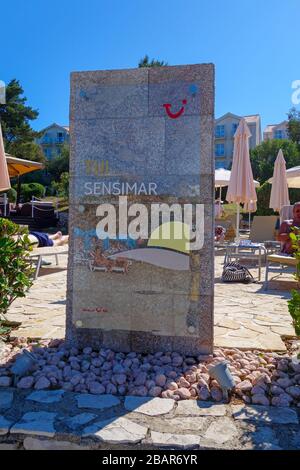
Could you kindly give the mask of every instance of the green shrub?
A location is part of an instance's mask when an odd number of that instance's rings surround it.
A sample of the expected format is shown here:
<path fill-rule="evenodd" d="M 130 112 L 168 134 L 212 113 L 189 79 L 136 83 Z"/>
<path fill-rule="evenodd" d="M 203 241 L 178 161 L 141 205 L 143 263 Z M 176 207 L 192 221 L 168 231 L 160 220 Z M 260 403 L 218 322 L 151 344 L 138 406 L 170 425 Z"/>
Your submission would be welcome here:
<path fill-rule="evenodd" d="M 31 249 L 27 228 L 21 227 L 9 220 L 0 218 L 0 316 L 5 314 L 11 304 L 16 298 L 25 296 L 26 290 L 32 285 L 31 277 L 32 271 L 31 262 L 27 254 Z"/>
<path fill-rule="evenodd" d="M 288 309 L 291 316 L 293 320 L 293 325 L 297 336 L 300 336 L 300 294 L 299 290 L 292 289 L 291 293 L 292 297 L 288 302 Z"/>
<path fill-rule="evenodd" d="M 293 327 L 294 325 L 296 335 L 300 337 L 300 293 L 299 289 L 293 289 L 291 292 L 291 298 L 288 302 L 288 309 L 291 316 L 293 320 Z M 292 231 L 290 234 L 290 238 L 292 242 L 293 252 L 295 258 L 297 262 L 296 269 L 296 273 L 293 275 L 299 284 L 300 278 L 300 234 L 298 234 L 298 229 L 292 227 Z"/>
<path fill-rule="evenodd" d="M 60 176 L 60 178 L 58 182 L 54 181 L 52 181 L 51 187 L 54 194 L 58 196 L 67 198 L 69 194 L 69 173 L 67 172 L 63 172 Z"/>
<path fill-rule="evenodd" d="M 11 188 L 7 191 L 7 195 L 9 202 L 14 203 L 16 202 L 17 195 L 17 191 L 13 188 Z"/>
<path fill-rule="evenodd" d="M 257 190 L 257 212 L 254 214 L 260 216 L 274 215 L 274 210 L 269 208 L 269 207 L 271 191 L 271 186 L 272 185 L 267 182 L 266 182 L 260 186 Z"/>
<path fill-rule="evenodd" d="M 269 208 L 271 192 L 272 187 L 270 183 L 264 182 L 257 190 L 257 212 L 254 214 L 261 216 L 274 215 L 274 210 Z M 289 191 L 290 202 L 292 206 L 296 202 L 300 201 L 300 189 L 291 188 Z"/>
<path fill-rule="evenodd" d="M 31 200 L 33 196 L 37 198 L 41 198 L 44 196 L 45 192 L 45 188 L 42 184 L 38 183 L 29 183 L 27 184 L 22 184 L 21 187 L 21 197 L 23 202 L 27 202 Z"/>

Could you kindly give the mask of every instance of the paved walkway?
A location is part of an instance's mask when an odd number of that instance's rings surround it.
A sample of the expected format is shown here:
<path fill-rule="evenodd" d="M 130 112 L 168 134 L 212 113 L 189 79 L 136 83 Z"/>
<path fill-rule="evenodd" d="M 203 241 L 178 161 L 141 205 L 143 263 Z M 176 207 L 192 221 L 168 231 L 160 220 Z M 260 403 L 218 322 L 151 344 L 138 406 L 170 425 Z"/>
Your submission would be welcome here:
<path fill-rule="evenodd" d="M 300 439 L 299 418 L 296 410 L 289 408 L 280 408 L 256 406 L 214 404 L 193 400 L 177 402 L 171 399 L 132 397 L 119 397 L 108 395 L 77 394 L 60 390 L 54 391 L 22 391 L 14 389 L 0 390 L 0 449 L 29 449 L 33 450 L 86 449 L 230 449 L 260 449 L 264 450 L 299 449 Z"/>
<path fill-rule="evenodd" d="M 295 335 L 287 307 L 287 300 L 289 296 L 289 289 L 293 283 L 291 275 L 282 280 L 270 284 L 270 288 L 267 292 L 263 291 L 262 283 L 254 284 L 225 284 L 220 281 L 223 257 L 216 256 L 215 314 L 215 346 L 284 351 L 285 345 L 281 338 L 282 335 Z M 66 275 L 67 256 L 60 256 L 61 263 L 59 267 L 54 266 L 40 269 L 41 274 L 28 293 L 25 298 L 16 300 L 11 306 L 8 316 L 10 320 L 21 321 L 22 325 L 13 335 L 34 338 L 63 338 L 65 321 Z M 256 270 L 252 269 L 252 273 L 256 274 Z"/>

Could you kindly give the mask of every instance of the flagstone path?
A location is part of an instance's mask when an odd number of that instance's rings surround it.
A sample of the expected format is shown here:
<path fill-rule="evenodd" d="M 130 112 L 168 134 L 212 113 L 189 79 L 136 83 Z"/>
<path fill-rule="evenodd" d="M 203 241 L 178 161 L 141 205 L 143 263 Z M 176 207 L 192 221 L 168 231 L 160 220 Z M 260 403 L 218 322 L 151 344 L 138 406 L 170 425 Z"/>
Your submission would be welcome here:
<path fill-rule="evenodd" d="M 0 450 L 11 449 L 39 450 L 132 449 L 255 449 L 266 450 L 299 449 L 300 439 L 298 410 L 284 407 L 280 408 L 238 404 L 226 405 L 193 400 L 179 402 L 169 399 L 129 396 L 124 398 L 111 395 L 101 395 L 79 394 L 61 391 L 23 391 L 11 388 L 4 391 L 0 389 Z"/>
<path fill-rule="evenodd" d="M 216 256 L 215 301 L 215 346 L 253 349 L 285 351 L 285 346 L 281 336 L 293 336 L 294 332 L 287 306 L 287 300 L 289 296 L 289 288 L 294 284 L 291 275 L 270 283 L 270 289 L 265 293 L 262 283 L 254 284 L 225 284 L 220 281 L 223 260 L 223 256 Z M 16 300 L 9 309 L 8 318 L 14 321 L 21 321 L 22 325 L 13 334 L 18 337 L 41 338 L 63 338 L 65 333 L 66 276 L 67 256 L 61 256 L 59 266 L 41 268 L 39 277 L 24 298 Z M 252 269 L 253 274 L 256 274 L 256 270 Z"/>

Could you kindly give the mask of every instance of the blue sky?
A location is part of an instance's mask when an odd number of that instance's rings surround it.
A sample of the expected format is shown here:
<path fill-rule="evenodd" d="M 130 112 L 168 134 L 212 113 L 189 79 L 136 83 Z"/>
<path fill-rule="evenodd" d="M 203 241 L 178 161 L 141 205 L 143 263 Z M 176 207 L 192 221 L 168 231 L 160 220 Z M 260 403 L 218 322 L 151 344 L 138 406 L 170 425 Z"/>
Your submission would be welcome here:
<path fill-rule="evenodd" d="M 165 60 L 171 65 L 207 62 L 213 62 L 216 67 L 216 117 L 228 111 L 241 115 L 261 113 L 263 126 L 284 120 L 291 105 L 292 81 L 300 79 L 300 47 L 299 34 L 300 0 L 294 0 L 223 0 L 25 0 L 2 1 L 0 10 L 1 20 L 1 42 L 0 79 L 6 82 L 13 78 L 19 79 L 24 89 L 30 105 L 39 109 L 40 115 L 33 125 L 38 130 L 53 122 L 64 125 L 68 123 L 69 103 L 69 75 L 71 71 L 126 68 L 136 67 L 139 59 L 147 53 L 151 57 Z"/>

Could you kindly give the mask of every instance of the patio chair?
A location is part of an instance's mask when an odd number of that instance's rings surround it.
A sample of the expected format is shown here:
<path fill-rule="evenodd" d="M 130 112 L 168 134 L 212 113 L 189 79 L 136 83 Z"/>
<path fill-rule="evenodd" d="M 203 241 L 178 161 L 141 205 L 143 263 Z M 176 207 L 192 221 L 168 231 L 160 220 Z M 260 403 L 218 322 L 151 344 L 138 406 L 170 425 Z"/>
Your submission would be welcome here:
<path fill-rule="evenodd" d="M 3 217 L 8 217 L 10 213 L 10 203 L 8 202 L 7 195 L 5 194 L 1 194 L 0 197 L 0 216 Z"/>
<path fill-rule="evenodd" d="M 269 272 L 277 273 L 273 278 L 277 277 L 285 273 L 294 273 L 296 269 L 297 261 L 295 257 L 282 254 L 272 254 L 267 256 L 265 277 L 264 290 L 268 290 L 269 284 Z"/>
<path fill-rule="evenodd" d="M 251 226 L 250 235 L 249 237 L 251 241 L 259 243 L 263 243 L 266 241 L 275 241 L 275 228 L 278 217 L 274 215 L 275 216 L 254 216 L 253 221 Z"/>
<path fill-rule="evenodd" d="M 36 266 L 35 271 L 33 276 L 35 281 L 37 279 L 42 262 L 42 259 L 45 257 L 54 256 L 56 261 L 56 265 L 59 265 L 59 260 L 58 256 L 64 254 L 68 254 L 68 245 L 61 245 L 63 246 L 36 248 L 33 249 L 29 256 L 36 264 Z"/>
<path fill-rule="evenodd" d="M 237 247 L 233 245 L 228 245 L 224 259 L 224 264 L 233 260 L 235 260 L 242 264 L 252 262 L 258 265 L 258 279 L 261 280 L 261 272 L 263 263 L 266 262 L 268 255 L 275 252 L 280 251 L 280 243 L 275 240 L 275 227 L 277 220 L 277 216 L 254 216 L 249 237 L 249 244 L 245 242 Z"/>
<path fill-rule="evenodd" d="M 276 233 L 275 229 L 278 217 L 274 215 L 275 216 L 254 216 L 253 221 L 250 232 L 249 238 L 252 242 L 257 243 L 263 243 L 266 249 L 267 255 L 275 252 L 279 252 L 281 247 L 280 242 L 276 240 Z"/>

